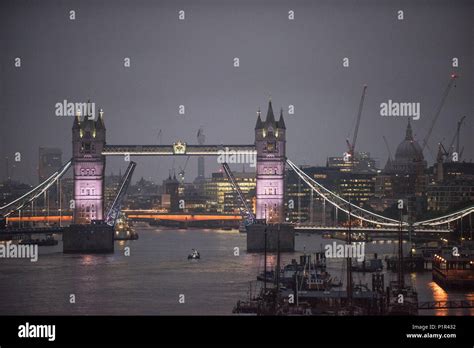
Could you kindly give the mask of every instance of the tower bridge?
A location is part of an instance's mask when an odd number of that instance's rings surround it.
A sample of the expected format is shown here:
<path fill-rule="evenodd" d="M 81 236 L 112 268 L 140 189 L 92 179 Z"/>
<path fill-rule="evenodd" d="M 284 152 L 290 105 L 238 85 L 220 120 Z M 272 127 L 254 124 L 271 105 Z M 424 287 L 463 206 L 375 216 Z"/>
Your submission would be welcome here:
<path fill-rule="evenodd" d="M 166 145 L 145 144 L 141 145 L 116 145 L 107 143 L 104 114 L 101 110 L 96 121 L 87 115 L 75 117 L 72 129 L 73 158 L 59 170 L 46 180 L 22 196 L 7 204 L 0 207 L 1 216 L 6 217 L 23 208 L 26 204 L 33 202 L 58 181 L 71 166 L 73 170 L 74 187 L 73 192 L 74 210 L 72 219 L 74 224 L 87 225 L 104 219 L 104 178 L 107 156 L 219 156 L 225 154 L 254 156 L 256 167 L 256 209 L 255 216 L 258 221 L 280 224 L 284 222 L 285 175 L 287 166 L 322 199 L 336 209 L 364 223 L 363 230 L 373 232 L 394 231 L 400 228 L 417 232 L 427 231 L 427 233 L 452 231 L 450 223 L 474 212 L 474 205 L 440 217 L 411 223 L 401 222 L 361 208 L 328 189 L 309 176 L 294 163 L 286 157 L 286 127 L 282 110 L 277 121 L 270 99 L 264 120 L 259 109 L 254 130 L 255 139 L 253 144 L 230 145 L 226 144 L 206 145 L 202 143 L 189 145 L 179 140 L 172 144 Z M 330 230 L 335 231 L 344 228 L 336 226 L 296 226 L 297 229 Z"/>
<path fill-rule="evenodd" d="M 75 205 L 74 222 L 80 224 L 89 223 L 94 220 L 103 220 L 104 200 L 104 176 L 107 156 L 218 156 L 223 154 L 246 155 L 256 156 L 256 219 L 264 219 L 269 222 L 279 223 L 283 221 L 285 164 L 286 158 L 286 128 L 282 111 L 278 120 L 275 119 L 271 100 L 269 100 L 266 118 L 263 122 L 259 110 L 255 128 L 255 143 L 248 145 L 188 145 L 182 141 L 178 141 L 171 145 L 111 145 L 106 143 L 106 131 L 103 111 L 97 120 L 93 120 L 88 114 L 83 117 L 76 117 L 72 128 L 73 144 L 74 196 Z"/>

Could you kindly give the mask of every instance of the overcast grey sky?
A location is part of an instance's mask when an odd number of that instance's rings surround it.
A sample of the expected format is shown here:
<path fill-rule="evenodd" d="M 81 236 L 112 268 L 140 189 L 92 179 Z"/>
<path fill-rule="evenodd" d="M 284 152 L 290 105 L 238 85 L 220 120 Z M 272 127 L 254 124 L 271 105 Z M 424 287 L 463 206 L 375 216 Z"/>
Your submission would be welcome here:
<path fill-rule="evenodd" d="M 195 144 L 198 127 L 203 126 L 207 144 L 252 144 L 257 107 L 265 114 L 270 93 L 275 111 L 283 106 L 287 130 L 287 154 L 295 163 L 324 165 L 327 157 L 340 155 L 346 150 L 345 139 L 352 131 L 363 84 L 368 86 L 357 146 L 358 150 L 369 151 L 384 164 L 388 155 L 382 137 L 386 136 L 393 152 L 404 136 L 407 119 L 402 117 L 383 118 L 380 114 L 380 103 L 390 100 L 421 103 L 421 119 L 413 122 L 415 136 L 420 140 L 425 136 L 452 70 L 461 76 L 449 96 L 429 143 L 434 150 L 438 141 L 450 142 L 460 115 L 469 116 L 461 133 L 465 159 L 471 160 L 474 155 L 473 83 L 474 67 L 473 44 L 474 2 L 466 0 L 398 1 L 363 0 L 307 1 L 220 0 L 196 1 L 15 1 L 0 2 L 0 53 L 1 57 L 0 98 L 0 155 L 4 158 L 20 151 L 23 160 L 14 171 L 19 180 L 37 183 L 38 146 L 63 147 L 65 161 L 71 156 L 71 118 L 55 116 L 55 104 L 64 100 L 83 101 L 90 99 L 104 108 L 108 144 L 156 144 L 159 129 L 163 130 L 162 143 L 167 144 L 179 139 Z M 135 176 L 163 180 L 172 166 L 172 158 L 139 158 Z M 127 166 L 121 159 L 107 160 L 107 173 Z M 187 180 L 197 175 L 197 159 L 192 157 L 187 166 Z M 206 174 L 218 168 L 217 160 L 210 158 L 206 160 Z M 177 115 L 180 103 L 186 106 L 185 116 Z M 125 68 L 122 63 L 125 57 L 131 58 L 131 68 Z M 178 21 L 178 10 L 185 10 L 186 20 Z M 295 105 L 295 115 L 287 115 L 288 104 Z M 69 20 L 69 10 L 76 10 L 76 21 Z M 404 10 L 404 21 L 397 20 L 397 10 Z M 240 58 L 240 68 L 233 68 L 233 57 Z M 459 58 L 459 68 L 452 68 L 452 57 Z M 175 160 L 176 168 L 184 165 L 185 157 Z M 14 68 L 15 57 L 21 57 L 21 68 Z M 434 157 L 425 149 L 425 156 L 431 164 Z M 295 11 L 295 20 L 288 20 L 289 10 Z M 349 57 L 349 67 L 343 67 L 343 57 Z M 0 175 L 4 174 L 4 163 L 2 159 Z"/>

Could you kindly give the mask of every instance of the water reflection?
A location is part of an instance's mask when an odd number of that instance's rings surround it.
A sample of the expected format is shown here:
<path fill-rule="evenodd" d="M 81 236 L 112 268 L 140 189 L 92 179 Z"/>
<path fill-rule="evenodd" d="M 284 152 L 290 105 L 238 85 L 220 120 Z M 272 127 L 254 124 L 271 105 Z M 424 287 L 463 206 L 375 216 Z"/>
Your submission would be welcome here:
<path fill-rule="evenodd" d="M 81 255 L 61 254 L 43 254 L 38 264 L 24 263 L 19 273 L 18 263 L 0 263 L 0 273 L 2 277 L 0 292 L 3 296 L 0 302 L 0 314 L 57 314 L 71 314 L 71 306 L 64 298 L 64 294 L 74 293 L 78 301 L 73 314 L 98 315 L 116 314 L 139 315 L 181 315 L 198 314 L 230 315 L 236 300 L 245 298 L 251 281 L 254 293 L 257 274 L 263 272 L 264 264 L 263 253 L 246 253 L 246 235 L 235 231 L 222 231 L 190 229 L 178 231 L 171 229 L 137 228 L 140 238 L 133 241 L 116 241 L 114 254 L 104 255 L 97 254 Z M 431 271 L 407 274 L 407 279 L 415 283 L 419 296 L 419 301 L 474 300 L 474 293 L 446 291 L 431 280 Z M 324 251 L 324 245 L 333 242 L 316 235 L 302 234 L 295 239 L 296 253 L 281 253 L 281 268 L 305 252 L 310 253 Z M 384 241 L 383 243 L 367 243 L 365 252 L 372 257 L 375 252 L 381 260 L 396 253 L 397 243 Z M 345 282 L 345 262 L 341 259 L 330 259 L 328 263 L 328 272 Z M 474 315 L 474 310 L 452 310 L 421 311 L 419 315 Z M 181 307 L 174 298 L 178 290 L 192 293 L 192 301 Z M 354 273 L 354 282 L 371 283 L 371 273 Z M 267 271 L 275 268 L 277 261 L 276 253 L 267 253 Z M 187 256 L 192 248 L 199 250 L 202 259 L 196 262 L 188 261 Z M 397 274 L 384 269 L 385 285 Z M 125 256 L 124 249 L 130 247 L 130 256 Z M 404 243 L 405 253 L 409 250 L 410 245 Z M 235 247 L 239 248 L 239 254 L 235 255 Z"/>
<path fill-rule="evenodd" d="M 96 265 L 97 263 L 97 261 L 95 257 L 91 255 L 81 255 L 80 262 L 81 265 L 83 266 L 87 266 Z"/>

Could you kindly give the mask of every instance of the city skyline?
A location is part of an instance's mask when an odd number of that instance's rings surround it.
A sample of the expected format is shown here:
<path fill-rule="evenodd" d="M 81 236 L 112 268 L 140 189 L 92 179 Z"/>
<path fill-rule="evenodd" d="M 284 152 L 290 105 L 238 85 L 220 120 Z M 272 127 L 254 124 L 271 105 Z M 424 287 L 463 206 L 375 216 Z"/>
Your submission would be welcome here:
<path fill-rule="evenodd" d="M 390 101 L 420 102 L 421 119 L 412 122 L 416 139 L 421 142 L 428 130 L 452 71 L 460 76 L 449 95 L 429 141 L 431 152 L 425 148 L 425 157 L 431 165 L 434 161 L 438 142 L 449 143 L 460 117 L 466 115 L 468 120 L 460 131 L 465 160 L 473 158 L 472 124 L 469 113 L 472 109 L 473 54 L 469 39 L 468 1 L 459 2 L 459 6 L 449 7 L 447 1 L 435 1 L 436 6 L 427 8 L 415 3 L 403 2 L 398 6 L 379 7 L 371 0 L 358 7 L 348 2 L 334 13 L 329 3 L 307 4 L 279 1 L 269 6 L 266 2 L 244 3 L 229 1 L 223 7 L 210 0 L 199 4 L 163 2 L 158 5 L 143 1 L 134 6 L 134 15 L 127 10 L 131 5 L 125 2 L 114 3 L 114 11 L 100 11 L 87 4 L 66 3 L 54 8 L 48 4 L 34 12 L 21 10 L 25 3 L 4 2 L 1 6 L 9 11 L 2 11 L 2 57 L 3 72 L 1 102 L 2 130 L 0 155 L 4 158 L 20 151 L 23 157 L 16 174 L 21 181 L 36 183 L 37 150 L 39 146 L 63 148 L 63 161 L 71 156 L 70 136 L 73 118 L 55 116 L 55 104 L 64 100 L 83 102 L 89 99 L 104 109 L 109 144 L 158 144 L 158 131 L 162 130 L 161 144 L 171 144 L 179 139 L 195 145 L 198 129 L 203 126 L 207 144 L 239 144 L 252 143 L 257 108 L 264 110 L 271 94 L 275 110 L 283 109 L 288 131 L 288 156 L 300 164 L 324 165 L 328 156 L 341 156 L 346 150 L 345 139 L 352 136 L 362 85 L 368 86 L 356 151 L 370 152 L 383 167 L 388 155 L 382 136 L 386 136 L 393 153 L 402 139 L 407 122 L 406 117 L 384 117 L 380 115 L 380 104 Z M 185 164 L 184 158 L 139 159 L 135 177 L 166 179 L 174 161 L 176 171 Z M 106 173 L 117 172 L 127 166 L 118 159 L 108 160 Z M 187 182 L 197 176 L 197 165 L 192 158 L 187 167 Z M 213 158 L 206 158 L 206 176 L 220 166 Z M 213 42 L 208 41 L 216 27 L 223 33 Z M 397 20 L 398 7 L 404 10 L 405 20 Z M 76 9 L 76 20 L 70 21 L 68 10 Z M 177 12 L 185 9 L 185 20 L 179 21 Z M 459 58 L 459 67 L 452 67 L 452 57 Z M 15 57 L 22 57 L 21 67 L 15 67 Z M 23 31 L 22 23 L 38 29 Z M 179 115 L 179 105 L 185 105 L 185 115 Z M 125 68 L 123 60 L 130 57 L 130 67 Z M 294 20 L 287 19 L 289 10 L 294 11 Z M 344 57 L 349 58 L 349 67 L 342 66 Z M 289 104 L 294 106 L 294 115 L 288 114 Z M 240 67 L 233 67 L 235 57 L 239 58 Z M 16 139 L 23 134 L 28 136 L 21 143 Z M 409 30 L 418 34 L 406 37 Z"/>
<path fill-rule="evenodd" d="M 195 342 L 209 342 L 209 328 L 237 341 L 254 343 L 295 342 L 294 333 L 318 328 L 317 342 L 374 343 L 436 342 L 450 345 L 468 342 L 474 309 L 474 75 L 473 0 L 85 0 L 0 0 L 0 319 L 4 319 L 4 343 L 137 343 L 143 339 Z M 125 327 L 133 334 L 113 335 L 117 327 Z M 188 334 L 177 338 L 176 327 L 183 324 Z M 262 325 L 254 325 L 248 316 L 261 316 Z M 332 335 L 333 330 L 345 331 L 345 335 Z M 271 316 L 290 319 L 268 321 Z"/>

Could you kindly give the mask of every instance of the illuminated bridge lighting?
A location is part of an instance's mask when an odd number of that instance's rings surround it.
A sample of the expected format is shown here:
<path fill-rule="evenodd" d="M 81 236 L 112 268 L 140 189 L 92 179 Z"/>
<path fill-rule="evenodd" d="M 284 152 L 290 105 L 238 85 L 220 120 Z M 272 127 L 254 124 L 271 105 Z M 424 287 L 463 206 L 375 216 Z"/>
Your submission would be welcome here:
<path fill-rule="evenodd" d="M 234 221 L 239 221 L 243 218 L 239 215 L 232 215 L 210 214 L 178 214 L 156 213 L 151 213 L 145 214 L 135 213 L 133 214 L 127 214 L 127 217 L 131 219 L 152 219 L 161 220 L 184 221 L 213 221 L 217 220 Z M 57 222 L 61 221 L 68 222 L 72 222 L 72 215 L 52 215 L 50 216 L 39 216 L 15 217 L 7 217 L 7 223 L 20 222 Z"/>

